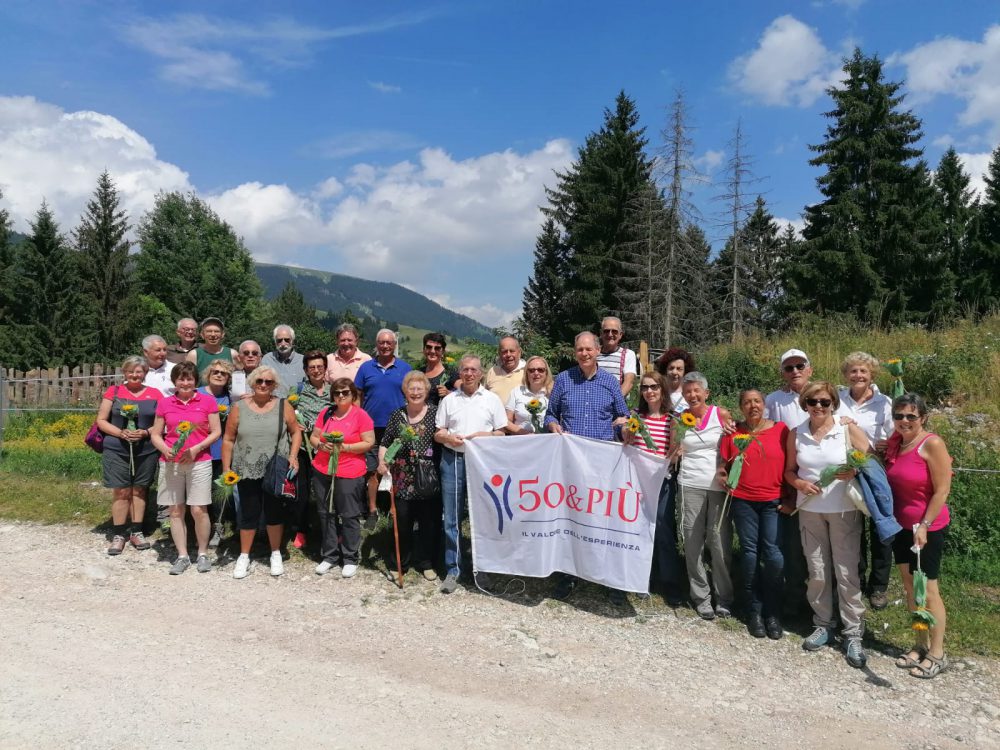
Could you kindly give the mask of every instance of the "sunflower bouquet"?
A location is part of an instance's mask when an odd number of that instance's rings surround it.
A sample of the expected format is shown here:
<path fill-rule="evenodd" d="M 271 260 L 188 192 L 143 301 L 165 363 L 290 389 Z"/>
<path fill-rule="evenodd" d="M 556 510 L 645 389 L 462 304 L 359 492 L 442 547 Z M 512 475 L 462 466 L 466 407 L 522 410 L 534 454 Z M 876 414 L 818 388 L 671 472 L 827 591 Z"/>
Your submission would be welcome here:
<path fill-rule="evenodd" d="M 330 479 L 330 487 L 327 498 L 328 502 L 328 511 L 332 514 L 334 509 L 333 496 L 336 470 L 339 464 L 340 451 L 344 441 L 344 434 L 338 431 L 323 433 L 323 439 L 330 447 L 330 453 L 328 461 L 328 472 Z"/>
<path fill-rule="evenodd" d="M 730 503 L 740 479 L 746 458 L 744 453 L 752 443 L 757 442 L 761 447 L 762 455 L 764 451 L 763 445 L 757 437 L 748 433 L 737 433 L 732 436 L 734 445 L 738 451 L 729 468 L 727 476 L 727 490 L 717 528 L 721 529 Z"/>
<path fill-rule="evenodd" d="M 296 421 L 302 430 L 305 437 L 302 443 L 311 461 L 314 455 L 310 441 L 306 438 L 311 431 L 312 426 L 306 422 L 304 417 L 299 408 L 300 397 L 297 393 L 292 393 L 287 396 L 287 401 L 293 408 Z"/>
<path fill-rule="evenodd" d="M 920 547 L 915 545 L 912 549 L 916 552 L 917 560 L 916 568 L 913 572 L 913 585 L 915 609 L 912 613 L 911 629 L 917 634 L 923 637 L 929 637 L 929 630 L 937 625 L 936 618 L 926 607 L 927 603 L 927 591 L 928 579 L 920 564 Z M 913 529 L 914 536 L 918 527 L 916 524 Z"/>
<path fill-rule="evenodd" d="M 229 405 L 223 403 L 219 403 L 217 409 L 221 424 L 224 424 L 229 415 L 230 411 Z"/>
<path fill-rule="evenodd" d="M 125 421 L 125 429 L 132 430 L 137 430 L 138 406 L 133 403 L 126 403 L 121 408 L 119 412 Z M 131 474 L 135 475 L 134 456 L 134 449 L 132 441 L 127 441 L 130 455 L 130 466 Z"/>
<path fill-rule="evenodd" d="M 236 486 L 241 477 L 234 471 L 229 470 L 220 475 L 213 483 L 216 489 L 215 494 L 220 498 L 224 500 L 231 498 L 234 493 Z"/>
<path fill-rule="evenodd" d="M 677 443 L 682 442 L 687 432 L 691 429 L 696 428 L 697 424 L 697 418 L 689 411 L 685 411 L 678 415 L 671 415 L 674 423 L 673 429 L 677 437 Z"/>
<path fill-rule="evenodd" d="M 828 466 L 821 470 L 820 475 L 815 484 L 821 488 L 828 486 L 836 479 L 836 475 L 852 469 L 859 472 L 873 460 L 872 456 L 860 450 L 853 449 L 847 452 L 845 463 Z M 807 503 L 820 495 L 815 494 L 806 496 L 796 509 L 792 512 L 792 516 Z"/>
<path fill-rule="evenodd" d="M 626 428 L 629 432 L 642 438 L 647 449 L 655 452 L 655 444 L 645 422 L 637 412 L 633 411 L 626 423 Z"/>
<path fill-rule="evenodd" d="M 903 370 L 903 361 L 899 358 L 893 358 L 882 364 L 885 368 L 894 378 L 893 384 L 892 384 L 890 397 L 893 399 L 897 398 L 905 393 L 905 388 L 902 380 Z"/>
<path fill-rule="evenodd" d="M 185 420 L 178 423 L 175 432 L 177 436 L 176 440 L 171 448 L 170 457 L 171 460 L 175 459 L 183 448 L 187 440 L 194 428 L 191 422 Z"/>
<path fill-rule="evenodd" d="M 536 398 L 532 398 L 524 405 L 530 416 L 532 429 L 534 433 L 538 433 L 542 432 L 541 415 L 545 408 L 540 400 Z"/>

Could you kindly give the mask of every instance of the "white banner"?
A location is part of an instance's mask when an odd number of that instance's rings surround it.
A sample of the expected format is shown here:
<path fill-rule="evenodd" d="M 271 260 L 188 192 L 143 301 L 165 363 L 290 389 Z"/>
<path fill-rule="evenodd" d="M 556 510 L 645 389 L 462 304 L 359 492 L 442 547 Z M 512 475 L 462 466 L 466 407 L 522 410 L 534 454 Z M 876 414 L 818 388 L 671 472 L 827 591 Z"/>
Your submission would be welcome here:
<path fill-rule="evenodd" d="M 666 461 L 629 446 L 570 435 L 548 434 L 497 438 L 478 438 L 466 442 L 466 467 L 474 565 L 476 570 L 544 578 L 557 570 L 620 590 L 644 593 L 648 591 L 658 497 L 667 466 Z"/>

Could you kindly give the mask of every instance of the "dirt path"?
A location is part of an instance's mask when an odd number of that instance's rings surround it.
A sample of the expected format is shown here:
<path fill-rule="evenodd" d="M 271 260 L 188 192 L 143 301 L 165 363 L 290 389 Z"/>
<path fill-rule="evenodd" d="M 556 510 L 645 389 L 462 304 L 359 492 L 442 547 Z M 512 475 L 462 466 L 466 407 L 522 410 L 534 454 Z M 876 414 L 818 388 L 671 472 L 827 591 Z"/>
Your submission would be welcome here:
<path fill-rule="evenodd" d="M 462 589 L 446 598 L 431 583 L 415 582 L 400 593 L 377 573 L 365 570 L 354 580 L 314 576 L 311 564 L 289 563 L 285 577 L 271 579 L 262 560 L 248 580 L 234 581 L 230 564 L 208 574 L 171 577 L 155 551 L 106 557 L 103 537 L 75 527 L 44 527 L 3 522 L 0 533 L 0 747 L 271 747 L 374 748 L 638 746 L 655 747 L 971 747 L 1000 746 L 1000 670 L 992 660 L 966 660 L 934 681 L 917 681 L 894 668 L 890 658 L 872 653 L 869 673 L 849 669 L 838 652 L 804 653 L 797 638 L 759 642 L 738 631 L 637 602 L 629 617 L 614 616 L 598 597 L 579 596 L 578 607 L 524 594 L 505 600 Z"/>

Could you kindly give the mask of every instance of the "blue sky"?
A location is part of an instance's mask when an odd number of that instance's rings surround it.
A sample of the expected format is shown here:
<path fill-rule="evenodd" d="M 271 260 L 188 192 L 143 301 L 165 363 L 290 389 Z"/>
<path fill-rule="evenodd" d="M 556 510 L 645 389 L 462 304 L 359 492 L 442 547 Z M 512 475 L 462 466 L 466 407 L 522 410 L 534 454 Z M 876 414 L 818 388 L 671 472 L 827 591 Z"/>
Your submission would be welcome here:
<path fill-rule="evenodd" d="M 44 197 L 69 232 L 103 169 L 111 171 L 135 222 L 159 190 L 195 190 L 238 230 L 257 259 L 400 282 L 488 324 L 502 323 L 519 310 L 545 191 L 623 88 L 636 101 L 654 151 L 676 89 L 686 93 L 699 167 L 718 177 L 739 119 L 762 191 L 775 216 L 798 225 L 803 206 L 818 199 L 808 145 L 822 141 L 830 102 L 823 90 L 836 81 L 842 58 L 856 45 L 885 59 L 887 78 L 906 81 L 907 103 L 923 121 L 925 155 L 933 167 L 949 144 L 954 144 L 977 181 L 1000 137 L 1000 6 L 985 2 L 942 3 L 895 0 L 719 3 L 545 1 L 236 3 L 7 0 L 0 6 L 0 199 L 22 232 Z M 694 190 L 710 235 L 718 242 L 716 189 L 707 184 Z"/>

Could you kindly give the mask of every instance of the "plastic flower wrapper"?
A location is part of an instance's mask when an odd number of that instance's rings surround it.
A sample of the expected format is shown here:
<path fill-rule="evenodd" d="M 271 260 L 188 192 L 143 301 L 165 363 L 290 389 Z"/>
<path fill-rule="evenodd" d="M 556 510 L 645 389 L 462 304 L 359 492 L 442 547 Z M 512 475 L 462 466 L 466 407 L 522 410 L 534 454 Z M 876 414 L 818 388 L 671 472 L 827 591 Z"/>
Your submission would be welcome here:
<path fill-rule="evenodd" d="M 893 399 L 897 398 L 905 393 L 905 388 L 902 380 L 903 370 L 903 363 L 901 359 L 897 358 L 893 358 L 882 364 L 885 368 L 894 378 L 891 390 L 890 397 Z"/>
<path fill-rule="evenodd" d="M 328 473 L 330 477 L 330 487 L 327 498 L 328 502 L 328 512 L 332 514 L 334 509 L 333 495 L 335 480 L 335 475 L 339 462 L 339 458 L 341 447 L 344 441 L 344 436 L 342 432 L 334 431 L 323 435 L 324 441 L 330 444 L 331 449 L 328 461 Z"/>
<path fill-rule="evenodd" d="M 727 482 L 730 491 L 735 491 L 740 479 L 745 460 L 745 450 L 754 442 L 760 443 L 759 439 L 752 435 L 747 433 L 738 433 L 733 435 L 733 442 L 738 451 L 737 455 L 733 460 L 728 473 Z M 763 447 L 761 444 L 761 450 L 763 454 Z"/>
<path fill-rule="evenodd" d="M 387 465 L 395 459 L 399 451 L 403 446 L 413 442 L 417 439 L 417 434 L 411 425 L 407 425 L 402 428 L 399 435 L 392 443 L 386 451 L 383 460 Z"/>
<path fill-rule="evenodd" d="M 836 479 L 836 475 L 852 469 L 859 471 L 874 459 L 871 455 L 856 449 L 852 449 L 847 454 L 845 463 L 825 467 L 820 473 L 819 479 L 814 483 L 822 489 L 829 485 Z M 807 503 L 819 495 L 807 495 L 799 505 L 792 513 L 792 516 Z"/>
<path fill-rule="evenodd" d="M 127 403 L 122 406 L 119 413 L 125 420 L 125 429 L 137 430 L 138 405 L 132 403 Z M 130 457 L 130 466 L 131 474 L 135 475 L 134 456 L 134 449 L 132 441 L 128 441 Z"/>
<path fill-rule="evenodd" d="M 655 452 L 655 444 L 645 422 L 637 412 L 633 411 L 626 423 L 626 427 L 633 435 L 637 435 L 641 437 L 647 449 Z"/>
<path fill-rule="evenodd" d="M 234 471 L 226 471 L 214 481 L 215 488 L 214 492 L 220 499 L 230 499 L 234 493 L 236 486 L 241 477 Z"/>
<path fill-rule="evenodd" d="M 530 416 L 533 433 L 542 433 L 541 418 L 541 414 L 544 408 L 540 400 L 536 398 L 533 398 L 526 403 L 525 407 Z"/>
<path fill-rule="evenodd" d="M 178 423 L 176 430 L 177 438 L 171 449 L 170 458 L 175 459 L 182 449 L 193 429 L 193 425 L 188 421 L 185 420 Z"/>

